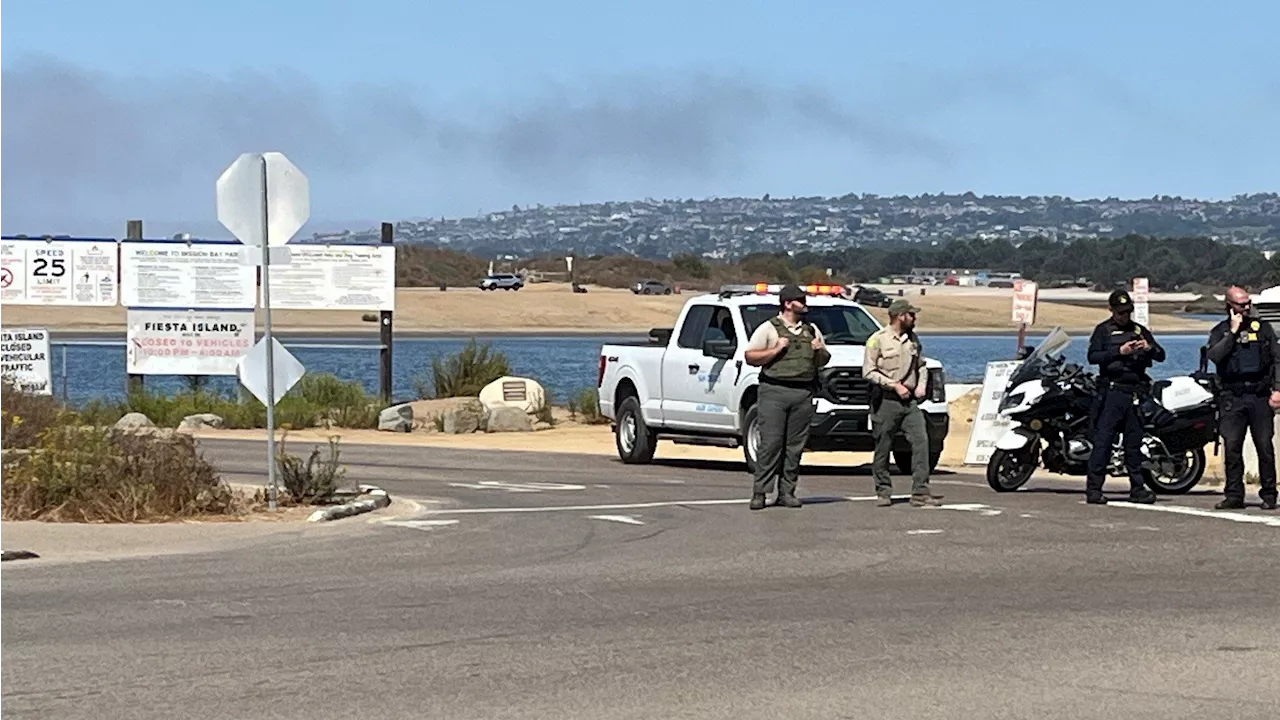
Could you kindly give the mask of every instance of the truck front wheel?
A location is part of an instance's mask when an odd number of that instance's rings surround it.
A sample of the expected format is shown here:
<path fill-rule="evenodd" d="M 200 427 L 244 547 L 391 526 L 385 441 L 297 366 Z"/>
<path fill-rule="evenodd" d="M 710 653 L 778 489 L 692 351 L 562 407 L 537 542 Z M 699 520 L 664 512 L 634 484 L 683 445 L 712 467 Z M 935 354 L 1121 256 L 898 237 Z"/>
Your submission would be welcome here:
<path fill-rule="evenodd" d="M 760 446 L 760 431 L 756 404 L 752 404 L 743 416 L 743 425 L 742 446 L 746 465 L 749 473 L 755 474 Z"/>
<path fill-rule="evenodd" d="M 655 452 L 655 437 L 644 421 L 637 398 L 628 397 L 620 404 L 615 425 L 615 442 L 620 459 L 626 464 L 647 464 L 653 459 Z"/>

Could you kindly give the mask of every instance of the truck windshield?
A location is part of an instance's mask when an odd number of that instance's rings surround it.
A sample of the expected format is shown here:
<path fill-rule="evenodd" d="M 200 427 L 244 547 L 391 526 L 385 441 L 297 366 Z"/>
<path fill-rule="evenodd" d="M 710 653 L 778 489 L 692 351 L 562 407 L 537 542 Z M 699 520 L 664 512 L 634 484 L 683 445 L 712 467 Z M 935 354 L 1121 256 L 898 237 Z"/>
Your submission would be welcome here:
<path fill-rule="evenodd" d="M 874 319 L 859 306 L 829 305 L 819 306 L 811 305 L 804 319 L 813 324 L 822 334 L 826 343 L 834 345 L 864 345 L 867 339 L 880 328 Z M 748 338 L 757 327 L 778 314 L 780 310 L 778 304 L 763 304 L 742 305 L 741 310 Z"/>

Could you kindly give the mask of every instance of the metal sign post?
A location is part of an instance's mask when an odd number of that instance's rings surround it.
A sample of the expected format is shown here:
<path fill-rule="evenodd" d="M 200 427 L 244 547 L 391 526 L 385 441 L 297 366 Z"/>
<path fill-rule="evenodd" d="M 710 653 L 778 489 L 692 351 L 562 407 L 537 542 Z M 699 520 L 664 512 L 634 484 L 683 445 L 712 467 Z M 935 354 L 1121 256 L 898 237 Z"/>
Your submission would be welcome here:
<path fill-rule="evenodd" d="M 269 183 L 267 162 L 266 157 L 261 157 L 262 208 L 261 213 L 262 236 L 264 241 L 261 247 L 262 291 L 264 318 L 264 336 L 266 359 L 266 392 L 268 399 L 266 406 L 269 501 L 269 510 L 276 510 L 278 486 L 274 431 L 275 427 L 274 416 L 274 361 L 269 271 L 270 261 Z"/>
<path fill-rule="evenodd" d="M 269 508 L 275 511 L 278 492 L 276 468 L 274 406 L 277 400 L 275 389 L 275 359 L 270 300 L 270 266 L 274 248 L 288 243 L 309 217 L 309 188 L 306 176 L 279 152 L 241 154 L 217 180 L 217 205 L 219 221 L 244 244 L 262 249 L 260 258 L 251 258 L 252 262 L 261 264 L 262 302 L 264 313 L 264 336 L 260 344 L 265 345 L 265 397 L 259 396 L 266 407 L 269 497 Z M 282 250 L 277 259 L 288 262 L 287 250 Z"/>

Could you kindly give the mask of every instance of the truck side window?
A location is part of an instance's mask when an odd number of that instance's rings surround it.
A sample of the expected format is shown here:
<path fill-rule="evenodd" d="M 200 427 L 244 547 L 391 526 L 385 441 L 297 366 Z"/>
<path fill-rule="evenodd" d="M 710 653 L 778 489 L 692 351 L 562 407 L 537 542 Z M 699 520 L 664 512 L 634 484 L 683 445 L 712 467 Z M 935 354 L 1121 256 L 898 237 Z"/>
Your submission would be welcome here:
<path fill-rule="evenodd" d="M 736 346 L 738 339 L 735 323 L 731 311 L 724 307 L 717 307 L 712 316 L 703 338 L 703 342 L 720 339 L 728 340 Z"/>
<path fill-rule="evenodd" d="M 710 324 L 716 306 L 708 305 L 696 305 L 690 308 L 684 319 L 677 342 L 678 347 L 693 349 L 701 349 L 703 345 L 703 339 Z"/>

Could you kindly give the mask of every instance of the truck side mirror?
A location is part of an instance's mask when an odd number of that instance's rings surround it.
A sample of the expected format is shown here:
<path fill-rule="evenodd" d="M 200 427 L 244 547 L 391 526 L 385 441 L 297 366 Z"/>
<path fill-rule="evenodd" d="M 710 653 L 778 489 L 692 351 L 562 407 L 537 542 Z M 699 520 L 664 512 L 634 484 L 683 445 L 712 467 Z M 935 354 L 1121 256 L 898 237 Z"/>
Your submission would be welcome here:
<path fill-rule="evenodd" d="M 705 341 L 703 345 L 703 349 L 704 355 L 718 359 L 725 360 L 731 360 L 736 352 L 736 348 L 732 341 L 725 339 L 714 339 Z"/>

